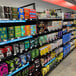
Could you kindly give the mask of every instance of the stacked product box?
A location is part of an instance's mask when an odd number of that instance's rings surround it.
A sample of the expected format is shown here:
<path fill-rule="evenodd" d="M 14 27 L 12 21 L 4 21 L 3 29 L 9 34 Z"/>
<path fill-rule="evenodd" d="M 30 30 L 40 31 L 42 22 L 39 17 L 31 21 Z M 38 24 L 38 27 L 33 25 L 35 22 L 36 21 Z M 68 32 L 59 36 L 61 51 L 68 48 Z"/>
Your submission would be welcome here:
<path fill-rule="evenodd" d="M 32 9 L 30 9 L 30 19 L 36 19 L 36 10 Z"/>
<path fill-rule="evenodd" d="M 71 33 L 64 35 L 63 36 L 63 44 L 67 43 L 66 42 L 70 41 L 71 37 Z"/>
<path fill-rule="evenodd" d="M 20 20 L 24 20 L 24 9 L 22 8 L 18 8 L 18 17 Z"/>
<path fill-rule="evenodd" d="M 65 57 L 70 51 L 71 46 L 72 45 L 68 44 L 64 46 L 63 49 L 63 57 Z"/>
<path fill-rule="evenodd" d="M 10 8 L 12 9 L 12 18 L 18 20 L 18 9 L 14 7 Z"/>

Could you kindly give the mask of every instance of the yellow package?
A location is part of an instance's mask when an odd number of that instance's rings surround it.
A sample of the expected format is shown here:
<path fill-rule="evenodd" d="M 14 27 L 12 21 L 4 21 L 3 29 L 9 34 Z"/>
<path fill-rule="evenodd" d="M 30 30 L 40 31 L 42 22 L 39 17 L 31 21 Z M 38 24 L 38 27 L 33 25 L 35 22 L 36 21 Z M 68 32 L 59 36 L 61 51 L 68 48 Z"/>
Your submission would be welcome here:
<path fill-rule="evenodd" d="M 46 68 L 42 68 L 42 76 L 45 76 L 47 73 L 47 69 Z"/>

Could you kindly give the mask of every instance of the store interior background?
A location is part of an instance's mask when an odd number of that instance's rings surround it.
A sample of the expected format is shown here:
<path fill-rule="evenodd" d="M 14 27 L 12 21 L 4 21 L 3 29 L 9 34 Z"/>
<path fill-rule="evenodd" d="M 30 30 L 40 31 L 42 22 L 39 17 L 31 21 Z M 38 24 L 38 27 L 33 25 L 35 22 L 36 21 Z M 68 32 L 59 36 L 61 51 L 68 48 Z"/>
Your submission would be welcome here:
<path fill-rule="evenodd" d="M 71 11 L 76 12 L 75 10 L 73 10 L 66 8 L 62 7 L 49 3 L 45 2 L 41 0 L 0 0 L 0 7 L 1 5 L 4 6 L 15 7 L 19 7 L 32 3 L 36 3 L 36 11 L 38 12 L 42 12 L 47 9 L 61 9 L 65 12 L 73 12 Z M 26 8 L 32 8 L 32 6 L 28 7 Z"/>

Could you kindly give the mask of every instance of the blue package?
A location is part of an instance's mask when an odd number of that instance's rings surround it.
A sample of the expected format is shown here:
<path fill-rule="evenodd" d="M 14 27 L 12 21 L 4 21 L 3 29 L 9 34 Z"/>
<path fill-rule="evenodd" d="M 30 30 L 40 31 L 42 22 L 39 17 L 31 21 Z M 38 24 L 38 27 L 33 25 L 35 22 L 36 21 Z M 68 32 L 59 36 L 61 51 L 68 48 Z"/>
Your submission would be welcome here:
<path fill-rule="evenodd" d="M 18 11 L 19 15 L 18 16 L 20 20 L 24 20 L 24 9 L 22 8 L 18 8 Z"/>
<path fill-rule="evenodd" d="M 25 54 L 23 55 L 18 56 L 21 58 L 21 63 L 22 65 L 26 64 L 26 60 L 27 62 L 26 58 L 27 59 Z"/>

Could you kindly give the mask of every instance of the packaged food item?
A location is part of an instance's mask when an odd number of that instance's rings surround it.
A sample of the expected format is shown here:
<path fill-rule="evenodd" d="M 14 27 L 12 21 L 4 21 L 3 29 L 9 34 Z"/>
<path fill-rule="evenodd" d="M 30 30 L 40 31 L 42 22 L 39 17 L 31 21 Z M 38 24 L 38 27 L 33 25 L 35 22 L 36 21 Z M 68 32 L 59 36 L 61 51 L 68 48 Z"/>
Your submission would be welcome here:
<path fill-rule="evenodd" d="M 43 43 L 43 38 L 44 40 L 43 36 L 40 36 L 39 39 L 39 44 L 42 45 Z"/>
<path fill-rule="evenodd" d="M 26 25 L 25 28 L 26 32 L 25 30 L 25 35 L 27 36 L 31 35 L 31 25 Z"/>
<path fill-rule="evenodd" d="M 37 26 L 35 25 L 31 25 L 31 35 L 35 35 L 37 32 Z"/>
<path fill-rule="evenodd" d="M 39 49 L 34 49 L 36 50 L 35 53 L 36 56 L 35 57 L 39 56 Z"/>
<path fill-rule="evenodd" d="M 16 70 L 17 69 L 21 67 L 22 66 L 21 63 L 21 59 L 19 57 L 15 57 L 14 60 Z"/>
<path fill-rule="evenodd" d="M 20 52 L 19 49 L 19 44 L 14 44 L 12 45 L 13 49 L 13 54 L 16 55 Z"/>
<path fill-rule="evenodd" d="M 0 63 L 0 76 L 6 76 L 8 73 L 8 65 L 6 63 L 2 63 L 1 65 Z"/>
<path fill-rule="evenodd" d="M 29 19 L 30 17 L 30 9 L 24 8 L 24 15 L 25 19 Z"/>
<path fill-rule="evenodd" d="M 30 47 L 30 43 L 28 39 L 26 42 L 25 40 L 25 48 L 26 52 Z"/>
<path fill-rule="evenodd" d="M 28 73 L 29 71 L 27 67 L 26 69 L 22 70 L 22 76 L 28 76 Z"/>
<path fill-rule="evenodd" d="M 18 8 L 18 11 L 19 15 L 18 16 L 20 20 L 24 20 L 24 9 L 22 8 Z"/>
<path fill-rule="evenodd" d="M 9 56 L 13 55 L 12 54 L 12 50 L 13 50 L 12 46 L 7 46 L 4 48 L 6 52 L 6 57 Z"/>
<path fill-rule="evenodd" d="M 0 43 L 2 41 L 6 41 L 7 39 L 7 28 L 5 27 L 0 27 Z"/>
<path fill-rule="evenodd" d="M 8 39 L 14 39 L 15 35 L 15 33 L 14 26 L 10 26 L 12 27 L 8 27 Z"/>
<path fill-rule="evenodd" d="M 5 52 L 4 48 L 0 48 L 0 60 L 4 58 L 5 56 L 6 50 Z"/>
<path fill-rule="evenodd" d="M 10 8 L 12 9 L 12 18 L 18 20 L 18 9 L 14 7 Z"/>
<path fill-rule="evenodd" d="M 34 59 L 36 55 L 35 54 L 35 50 L 34 48 L 31 52 L 31 59 L 33 60 Z"/>
<path fill-rule="evenodd" d="M 25 49 L 24 42 L 19 42 L 19 47 L 20 53 L 23 53 Z"/>
<path fill-rule="evenodd" d="M 26 55 L 27 59 L 27 62 L 31 61 L 31 53 L 29 51 Z"/>
<path fill-rule="evenodd" d="M 26 55 L 24 54 L 25 55 L 21 55 L 19 56 L 21 61 L 21 65 L 25 65 L 27 61 L 26 59 Z"/>
<path fill-rule="evenodd" d="M 21 37 L 21 26 L 15 26 L 15 38 Z"/>
<path fill-rule="evenodd" d="M 14 61 L 12 60 L 7 60 L 9 61 L 5 61 L 8 65 L 8 69 L 9 73 L 13 72 L 15 69 Z"/>
<path fill-rule="evenodd" d="M 36 40 L 32 39 L 30 41 L 30 48 L 36 47 L 35 46 L 35 41 Z"/>
<path fill-rule="evenodd" d="M 39 45 L 39 38 L 35 38 L 35 47 Z"/>
<path fill-rule="evenodd" d="M 25 36 L 25 25 L 24 25 L 22 26 L 21 27 L 21 36 Z"/>

